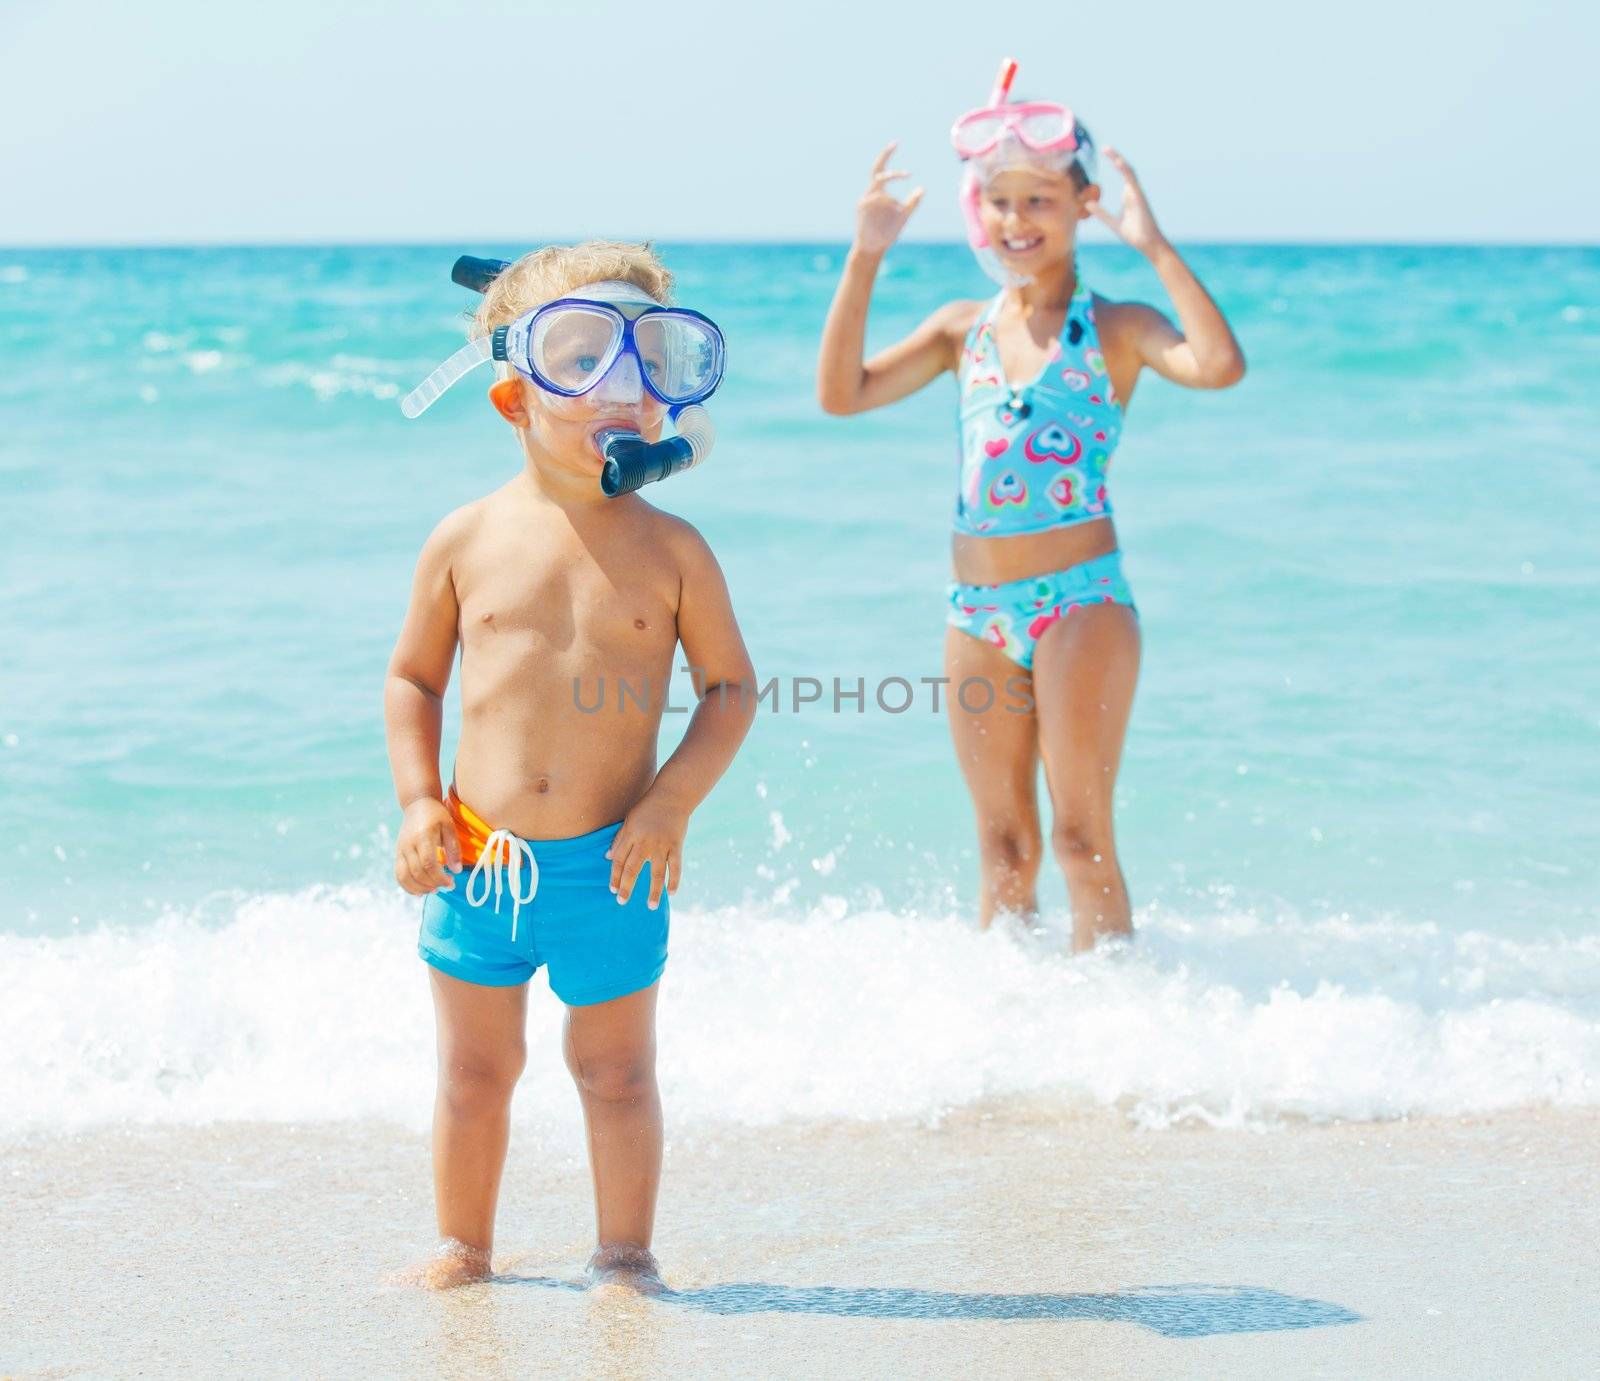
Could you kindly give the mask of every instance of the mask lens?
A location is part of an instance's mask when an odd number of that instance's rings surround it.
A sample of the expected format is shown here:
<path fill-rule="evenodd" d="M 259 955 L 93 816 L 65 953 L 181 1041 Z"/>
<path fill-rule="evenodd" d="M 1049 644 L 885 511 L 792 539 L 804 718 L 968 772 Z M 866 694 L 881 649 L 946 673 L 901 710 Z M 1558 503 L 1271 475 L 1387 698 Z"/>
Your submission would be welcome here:
<path fill-rule="evenodd" d="M 592 388 L 603 376 L 611 363 L 622 335 L 621 323 L 611 315 L 584 306 L 571 306 L 547 313 L 536 322 L 529 344 L 530 360 L 541 375 L 557 388 L 577 393 Z"/>
<path fill-rule="evenodd" d="M 1004 121 L 998 116 L 985 113 L 980 113 L 960 122 L 955 131 L 955 146 L 958 153 L 967 156 L 983 152 L 999 138 L 1004 129 Z"/>
<path fill-rule="evenodd" d="M 634 338 L 642 364 L 654 389 L 671 403 L 683 403 L 702 399 L 715 387 L 720 375 L 721 351 L 719 338 L 709 324 L 697 318 L 670 312 L 650 313 L 635 323 Z"/>
<path fill-rule="evenodd" d="M 1037 149 L 1060 144 L 1072 134 L 1072 128 L 1063 112 L 1055 111 L 1032 112 L 1018 121 L 1018 133 L 1023 142 Z"/>

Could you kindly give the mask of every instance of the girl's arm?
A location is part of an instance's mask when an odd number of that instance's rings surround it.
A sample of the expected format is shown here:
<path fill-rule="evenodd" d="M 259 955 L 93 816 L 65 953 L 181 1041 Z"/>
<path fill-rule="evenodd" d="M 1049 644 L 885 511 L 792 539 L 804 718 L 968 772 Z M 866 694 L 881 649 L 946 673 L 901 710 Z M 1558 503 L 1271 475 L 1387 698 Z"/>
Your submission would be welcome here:
<path fill-rule="evenodd" d="M 1115 150 L 1107 148 L 1106 155 L 1125 180 L 1122 206 L 1115 216 L 1095 200 L 1093 213 L 1131 246 L 1147 256 L 1160 277 L 1178 315 L 1181 332 L 1158 310 L 1141 304 L 1129 304 L 1118 309 L 1130 326 L 1130 334 L 1141 362 L 1172 382 L 1191 388 L 1225 388 L 1238 382 L 1245 374 L 1245 359 L 1230 326 L 1210 295 L 1158 227 L 1133 170 Z"/>
<path fill-rule="evenodd" d="M 884 255 L 922 199 L 923 188 L 916 188 L 903 204 L 891 194 L 887 184 L 908 174 L 886 169 L 895 145 L 889 144 L 874 163 L 868 188 L 858 204 L 857 230 L 823 330 L 818 362 L 817 391 L 823 411 L 841 416 L 883 406 L 915 392 L 954 365 L 954 325 L 968 304 L 953 303 L 933 314 L 905 339 L 864 362 L 864 341 L 872 288 Z"/>

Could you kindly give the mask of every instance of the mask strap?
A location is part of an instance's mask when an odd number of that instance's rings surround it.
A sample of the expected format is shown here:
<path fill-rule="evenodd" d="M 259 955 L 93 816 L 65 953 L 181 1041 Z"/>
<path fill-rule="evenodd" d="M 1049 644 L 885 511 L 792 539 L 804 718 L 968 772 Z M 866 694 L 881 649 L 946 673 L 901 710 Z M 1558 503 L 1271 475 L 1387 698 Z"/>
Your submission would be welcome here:
<path fill-rule="evenodd" d="M 494 337 L 486 336 L 471 341 L 443 362 L 401 400 L 401 410 L 408 419 L 418 417 L 446 391 L 473 369 L 495 358 Z"/>

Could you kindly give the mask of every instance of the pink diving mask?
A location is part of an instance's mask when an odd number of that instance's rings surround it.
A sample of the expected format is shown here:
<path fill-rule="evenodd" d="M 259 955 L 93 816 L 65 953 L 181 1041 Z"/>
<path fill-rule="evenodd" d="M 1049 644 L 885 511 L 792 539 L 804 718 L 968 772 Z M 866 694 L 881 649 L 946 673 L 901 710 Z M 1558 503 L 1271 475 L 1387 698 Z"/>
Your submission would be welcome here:
<path fill-rule="evenodd" d="M 1035 153 L 1075 151 L 1077 147 L 1076 122 L 1070 108 L 1051 102 L 1029 102 L 985 107 L 964 114 L 951 129 L 951 140 L 958 154 L 964 158 L 982 157 L 994 151 L 1004 139 L 1011 138 Z"/>
<path fill-rule="evenodd" d="M 1096 178 L 1094 142 L 1068 106 L 1053 102 L 1009 102 L 1009 92 L 1019 64 L 1009 57 L 1002 62 L 987 104 L 960 117 L 951 128 L 951 143 L 965 164 L 961 178 L 960 200 L 969 243 L 985 273 L 1004 286 L 1023 281 L 1000 266 L 982 226 L 979 210 L 983 180 L 1006 166 L 1065 172 L 1076 162 L 1090 182 Z"/>

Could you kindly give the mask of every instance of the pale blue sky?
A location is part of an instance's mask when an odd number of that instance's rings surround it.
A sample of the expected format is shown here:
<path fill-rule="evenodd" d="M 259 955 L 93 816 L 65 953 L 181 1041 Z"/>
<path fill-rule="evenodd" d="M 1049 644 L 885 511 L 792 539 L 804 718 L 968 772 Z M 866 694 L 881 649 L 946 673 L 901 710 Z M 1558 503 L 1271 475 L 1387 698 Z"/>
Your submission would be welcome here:
<path fill-rule="evenodd" d="M 1168 232 L 1183 240 L 1600 241 L 1600 4 L 1362 0 L 1322 7 L 1263 0 L 1129 3 L 723 3 L 290 0 L 250 7 L 198 0 L 10 1 L 0 57 L 0 243 L 371 241 L 523 242 L 595 234 L 680 239 L 842 239 L 850 233 L 853 203 L 873 153 L 892 136 L 929 193 L 908 237 L 959 239 L 950 121 L 983 98 L 1001 56 L 1021 59 L 1018 93 L 1064 99 L 1134 163 Z"/>

